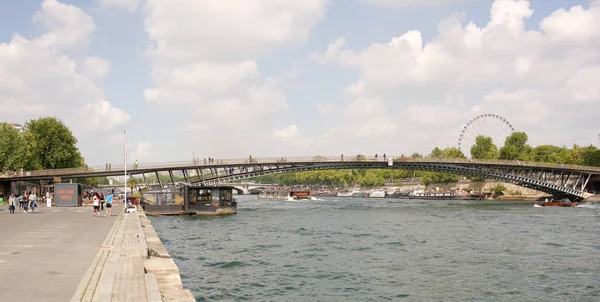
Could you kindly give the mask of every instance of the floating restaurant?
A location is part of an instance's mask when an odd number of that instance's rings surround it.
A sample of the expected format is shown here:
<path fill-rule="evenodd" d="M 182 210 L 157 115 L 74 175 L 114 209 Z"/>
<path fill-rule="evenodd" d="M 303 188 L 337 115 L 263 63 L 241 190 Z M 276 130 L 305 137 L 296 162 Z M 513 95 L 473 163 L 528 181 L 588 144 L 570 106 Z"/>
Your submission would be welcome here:
<path fill-rule="evenodd" d="M 142 198 L 140 203 L 147 215 L 157 216 L 162 215 L 190 215 L 211 216 L 237 214 L 237 202 L 233 197 L 233 188 L 226 186 L 201 186 L 185 185 L 182 187 L 178 187 L 154 191 L 141 191 Z"/>

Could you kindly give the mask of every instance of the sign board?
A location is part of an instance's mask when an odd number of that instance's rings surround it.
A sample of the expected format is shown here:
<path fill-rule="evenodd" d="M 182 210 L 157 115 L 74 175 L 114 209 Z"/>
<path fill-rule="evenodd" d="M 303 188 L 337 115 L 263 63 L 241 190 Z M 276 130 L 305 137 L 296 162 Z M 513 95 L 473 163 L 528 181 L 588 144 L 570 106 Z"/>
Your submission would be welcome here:
<path fill-rule="evenodd" d="M 393 158 L 389 158 L 388 161 L 388 166 L 391 166 L 389 167 L 393 166 Z"/>
<path fill-rule="evenodd" d="M 56 183 L 60 183 L 61 182 L 61 178 L 59 177 L 53 177 L 53 182 Z"/>

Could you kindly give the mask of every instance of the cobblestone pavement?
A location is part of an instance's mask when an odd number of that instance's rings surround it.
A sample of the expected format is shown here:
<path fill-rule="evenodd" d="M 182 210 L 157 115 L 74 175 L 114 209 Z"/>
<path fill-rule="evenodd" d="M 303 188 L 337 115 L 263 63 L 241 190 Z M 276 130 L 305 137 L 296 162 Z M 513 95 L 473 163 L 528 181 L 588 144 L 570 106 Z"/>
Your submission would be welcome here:
<path fill-rule="evenodd" d="M 17 210 L 15 214 L 9 214 L 6 205 L 1 205 L 0 210 L 0 281 L 0 301 L 69 301 L 76 290 L 86 271 L 102 246 L 104 240 L 122 211 L 122 205 L 113 206 L 113 213 L 111 217 L 102 216 L 98 218 L 93 217 L 93 209 L 89 206 L 66 208 L 62 207 L 54 208 L 38 207 L 34 213 L 25 213 Z"/>

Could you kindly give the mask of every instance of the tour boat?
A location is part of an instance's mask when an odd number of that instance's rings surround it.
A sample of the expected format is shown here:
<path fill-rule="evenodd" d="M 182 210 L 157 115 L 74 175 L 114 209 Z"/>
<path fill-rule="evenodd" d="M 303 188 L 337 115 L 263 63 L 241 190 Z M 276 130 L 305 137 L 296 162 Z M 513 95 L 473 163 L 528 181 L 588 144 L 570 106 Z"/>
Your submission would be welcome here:
<path fill-rule="evenodd" d="M 539 202 L 534 205 L 536 207 L 575 207 L 579 205 L 575 202 L 571 202 L 569 199 L 565 198 L 564 200 L 556 200 L 548 201 L 548 198 L 544 201 Z"/>
<path fill-rule="evenodd" d="M 290 191 L 288 197 L 288 199 L 297 200 L 312 200 L 310 191 Z"/>

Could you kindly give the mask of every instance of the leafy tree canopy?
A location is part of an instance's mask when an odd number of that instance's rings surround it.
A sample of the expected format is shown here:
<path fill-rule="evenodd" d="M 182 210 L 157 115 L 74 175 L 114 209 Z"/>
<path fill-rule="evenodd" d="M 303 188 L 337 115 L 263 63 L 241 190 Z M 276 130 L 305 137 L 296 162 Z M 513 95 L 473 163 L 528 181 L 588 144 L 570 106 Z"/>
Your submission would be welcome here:
<path fill-rule="evenodd" d="M 53 169 L 79 167 L 84 166 L 84 161 L 76 145 L 77 141 L 70 129 L 65 126 L 61 120 L 51 117 L 46 117 L 30 121 L 25 124 L 25 130 L 24 135 L 27 147 L 27 160 L 25 168 L 28 170 L 45 169 Z"/>
<path fill-rule="evenodd" d="M 6 123 L 0 123 L 0 171 L 15 171 L 24 168 L 26 160 L 26 145 L 22 134 L 20 133 L 10 125 Z"/>

